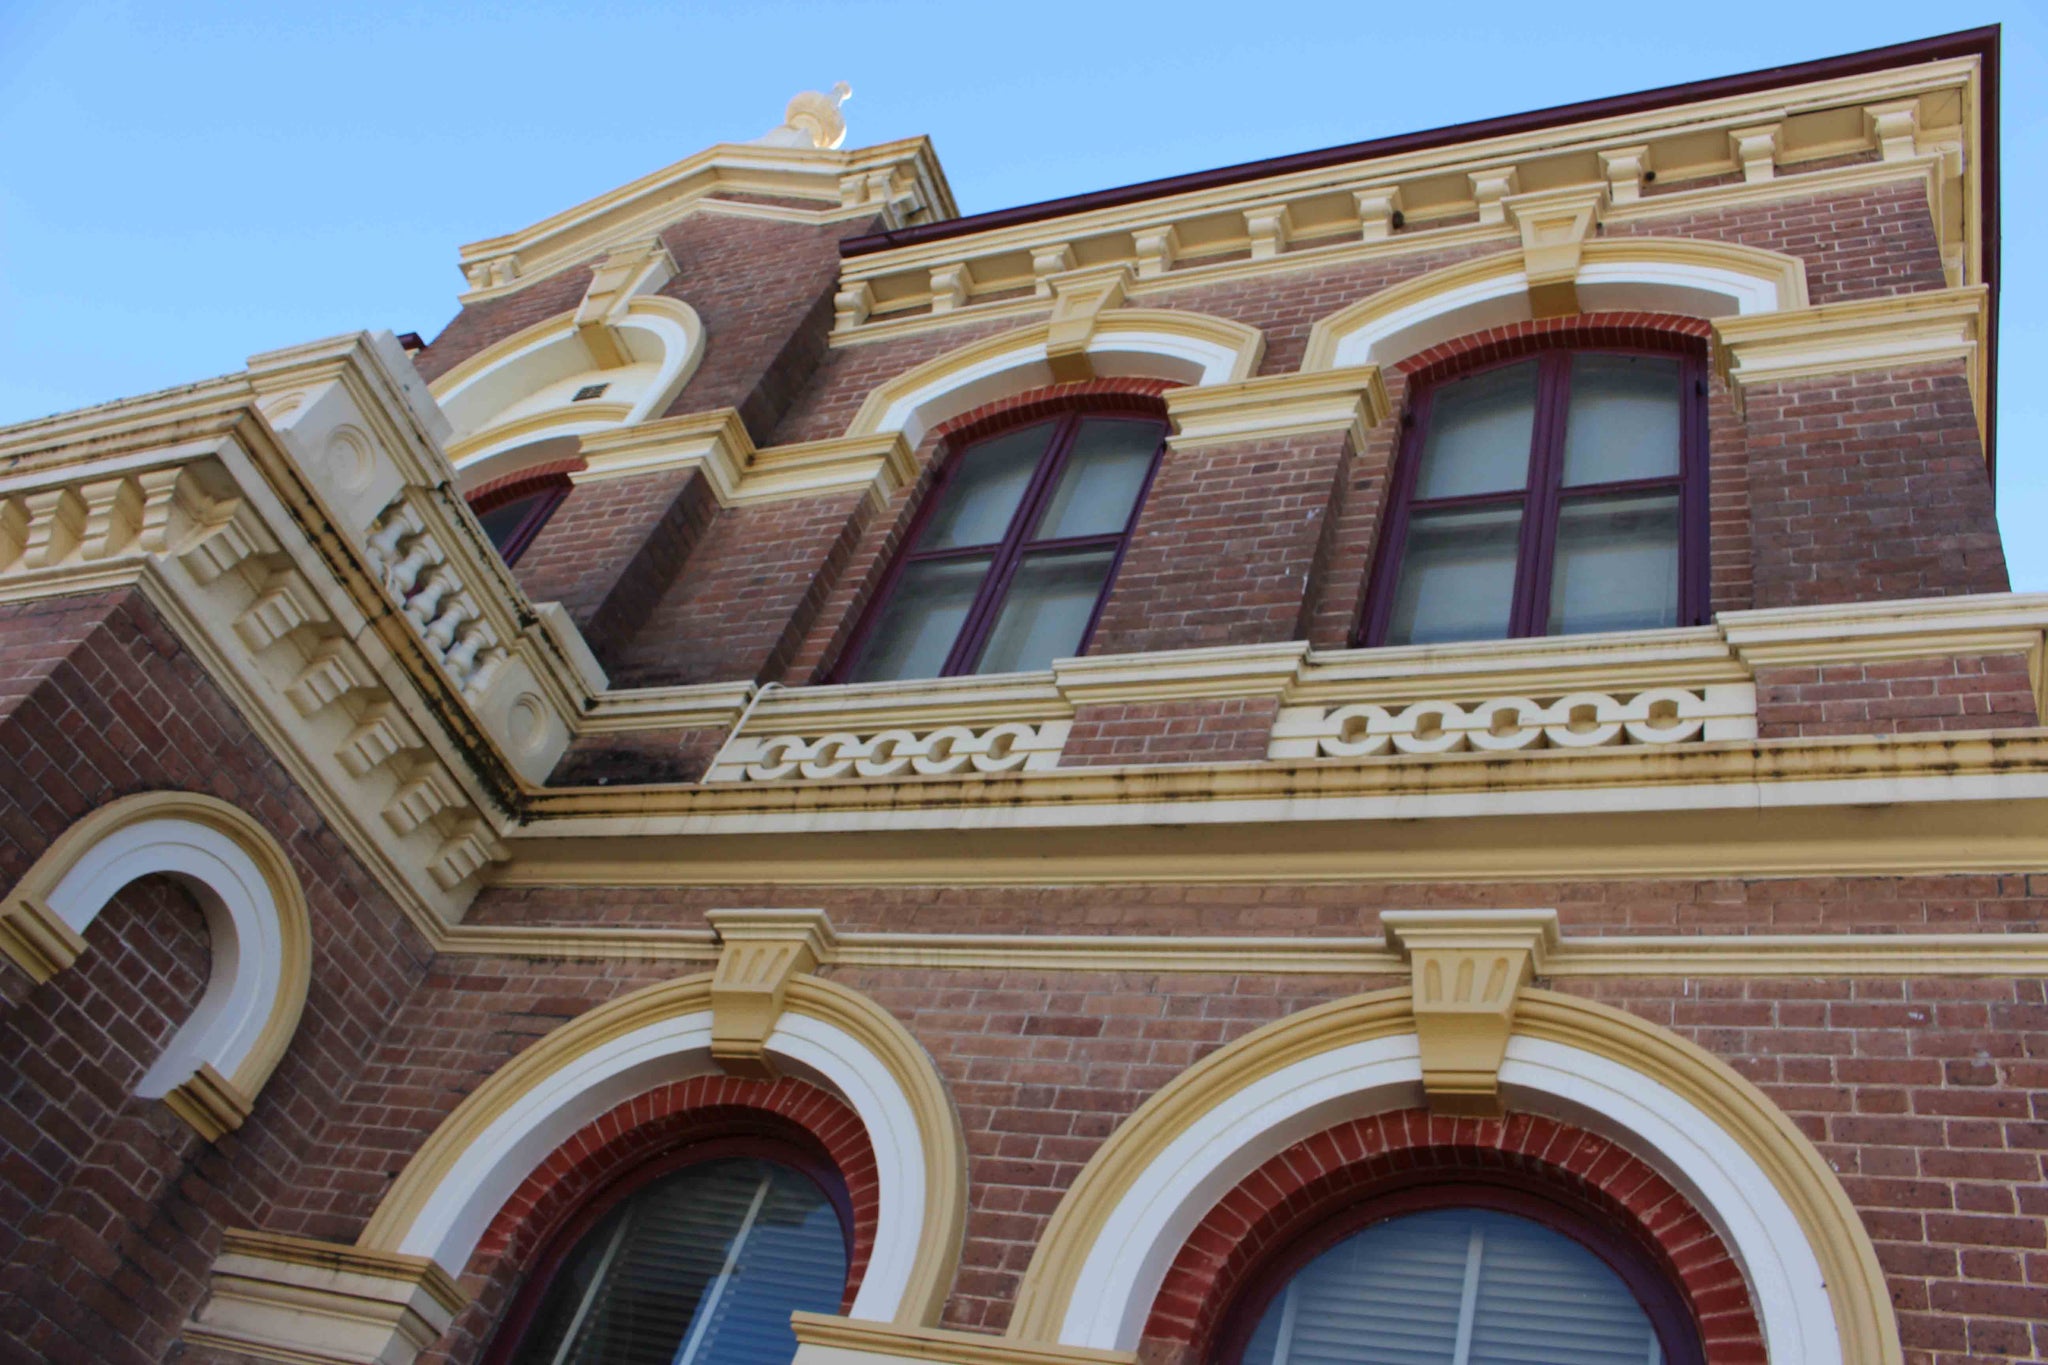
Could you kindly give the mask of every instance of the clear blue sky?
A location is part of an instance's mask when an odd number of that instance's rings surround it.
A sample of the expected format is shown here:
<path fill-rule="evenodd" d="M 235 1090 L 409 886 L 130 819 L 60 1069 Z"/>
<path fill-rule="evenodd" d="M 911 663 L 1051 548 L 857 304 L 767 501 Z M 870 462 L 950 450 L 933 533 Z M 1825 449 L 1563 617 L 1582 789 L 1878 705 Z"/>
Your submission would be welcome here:
<path fill-rule="evenodd" d="M 817 3 L 242 3 L 0 0 L 0 424 L 235 370 L 249 353 L 363 327 L 434 333 L 453 315 L 458 244 L 517 228 L 721 140 L 749 139 L 777 123 L 791 93 L 851 81 L 849 144 L 932 135 L 963 211 L 978 211 L 1178 172 L 1840 53 L 1993 22 L 2005 24 L 2000 506 L 2017 589 L 2048 590 L 2048 329 L 2041 306 L 2048 295 L 2048 23 L 2038 6 L 2009 3 L 1752 3 L 1591 5 L 1286 3 Z"/>

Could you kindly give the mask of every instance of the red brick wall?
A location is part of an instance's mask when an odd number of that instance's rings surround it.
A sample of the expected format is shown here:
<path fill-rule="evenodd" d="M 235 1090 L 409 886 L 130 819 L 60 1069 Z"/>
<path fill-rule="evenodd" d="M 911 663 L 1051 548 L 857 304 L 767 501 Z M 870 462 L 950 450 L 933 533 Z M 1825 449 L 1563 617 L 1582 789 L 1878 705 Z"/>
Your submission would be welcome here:
<path fill-rule="evenodd" d="M 566 750 L 547 780 L 550 786 L 612 785 L 698 781 L 728 736 L 725 729 L 704 730 L 653 730 L 589 734 L 577 737 Z"/>
<path fill-rule="evenodd" d="M 321 1199 L 331 1177 L 305 1168 L 343 1091 L 367 1060 L 393 1002 L 405 997 L 425 966 L 425 945 L 138 592 L 113 592 L 0 606 L 0 886 L 11 885 L 56 836 L 89 811 L 123 795 L 168 788 L 207 792 L 246 810 L 278 837 L 306 893 L 314 931 L 311 991 L 295 1038 L 242 1129 L 208 1146 L 165 1111 L 127 1095 L 141 1066 L 154 1059 L 170 1014 L 184 1011 L 198 945 L 186 910 L 147 885 L 124 897 L 86 936 L 95 949 L 51 982 L 35 987 L 11 964 L 0 965 L 11 1027 L 48 1043 L 42 1050 L 3 1048 L 25 1080 L 9 1087 L 0 1138 L 0 1179 L 56 1215 L 56 1221 L 5 1220 L 22 1237 L 0 1289 L 0 1353 L 59 1360 L 155 1360 L 195 1306 L 224 1226 L 264 1226 L 286 1192 L 308 1189 Z M 156 939 L 120 954 L 113 942 L 145 916 Z M 82 1137 L 75 1103 L 106 1119 Z M 74 1033 L 90 1025 L 110 1030 L 101 1042 Z M 69 1175 L 50 1165 L 62 1152 L 75 1162 Z M 71 1072 L 89 1094 L 70 1095 Z"/>
<path fill-rule="evenodd" d="M 1277 642 L 1302 637 L 1309 590 L 1345 461 L 1348 438 L 1339 431 L 1185 449 L 1167 447 L 1088 649 L 1095 655 L 1223 645 Z"/>
<path fill-rule="evenodd" d="M 470 357 L 527 328 L 567 312 L 573 312 L 588 290 L 593 270 L 587 265 L 578 265 L 561 271 L 508 294 L 464 307 L 442 330 L 426 349 L 413 355 L 416 370 L 431 383 Z"/>
<path fill-rule="evenodd" d="M 1242 761 L 1264 759 L 1279 704 L 1277 697 L 1199 699 L 1151 703 L 1116 703 L 1077 707 L 1072 729 L 1061 755 L 1061 766 Z"/>
<path fill-rule="evenodd" d="M 1758 386 L 1746 398 L 1756 605 L 1766 607 L 2005 591 L 2009 586 L 1992 504 L 1992 491 L 1960 361 L 1888 372 L 1873 372 Z"/>
<path fill-rule="evenodd" d="M 1816 667 L 1766 667 L 1756 670 L 1758 737 L 1768 739 L 1801 736 L 1879 734 L 2028 727 L 2039 724 L 2026 654 L 2013 653 L 1839 664 Z"/>

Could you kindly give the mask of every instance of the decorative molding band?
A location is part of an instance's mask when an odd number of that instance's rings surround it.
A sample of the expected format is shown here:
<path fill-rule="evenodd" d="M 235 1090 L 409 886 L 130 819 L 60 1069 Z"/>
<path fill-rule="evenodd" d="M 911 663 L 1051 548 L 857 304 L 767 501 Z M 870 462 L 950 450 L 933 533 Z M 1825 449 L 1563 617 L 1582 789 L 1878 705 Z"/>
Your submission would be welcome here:
<path fill-rule="evenodd" d="M 443 1269 L 428 1259 L 252 1230 L 229 1230 L 212 1268 L 210 1297 L 182 1333 L 186 1343 L 296 1365 L 404 1365 L 440 1338 L 468 1300 Z"/>
<path fill-rule="evenodd" d="M 779 1074 L 768 1053 L 767 1042 L 782 1013 L 790 978 L 812 972 L 830 955 L 836 941 L 830 918 L 820 910 L 733 909 L 708 911 L 707 917 L 719 939 L 720 950 L 710 986 L 712 1012 L 711 1055 L 728 1074 L 771 1080 Z"/>
<path fill-rule="evenodd" d="M 1269 375 L 1233 383 L 1171 389 L 1165 395 L 1169 415 L 1177 429 L 1169 444 L 1178 450 L 1328 431 L 1346 432 L 1354 451 L 1363 449 L 1369 432 L 1390 414 L 1391 403 L 1377 365 L 1364 365 L 1313 372 Z"/>
<path fill-rule="evenodd" d="M 799 1347 L 793 1365 L 1001 1365 L 1136 1365 L 1136 1353 L 1089 1349 L 936 1328 L 877 1323 L 800 1311 L 791 1316 Z"/>
<path fill-rule="evenodd" d="M 581 448 L 586 467 L 570 475 L 574 483 L 585 483 L 699 467 L 721 505 L 742 505 L 860 491 L 879 505 L 917 473 L 914 457 L 901 433 L 889 432 L 756 449 L 736 409 L 725 408 L 584 436 Z"/>
<path fill-rule="evenodd" d="M 2048 977 L 2048 933 L 1982 931 L 1927 934 L 1588 935 L 1564 937 L 1548 947 L 1540 974 L 1547 979 L 1618 977 L 1806 978 Z M 837 933 L 817 951 L 821 967 L 1064 972 L 1394 976 L 1404 972 L 1410 959 L 1383 939 L 1371 937 L 916 933 L 853 931 Z M 710 930 L 460 925 L 450 931 L 440 951 L 465 956 L 712 963 L 721 956 L 717 936 Z"/>
<path fill-rule="evenodd" d="M 1984 424 L 1981 347 L 1985 338 L 1989 295 L 1988 286 L 1974 285 L 1715 320 L 1716 361 L 1739 400 L 1757 385 L 1955 360 L 1964 362 L 1980 431 Z"/>
<path fill-rule="evenodd" d="M 1690 688 L 1664 687 L 1630 694 L 1581 691 L 1542 701 L 1520 696 L 1499 697 L 1463 706 L 1451 701 L 1421 700 L 1396 710 L 1370 703 L 1282 708 L 1274 725 L 1267 757 L 1285 759 L 1463 752 L 1505 752 L 1537 748 L 1585 749 L 1618 744 L 1659 745 L 1749 739 L 1756 737 L 1755 690 L 1752 684 L 1729 683 Z"/>
<path fill-rule="evenodd" d="M 85 939 L 55 914 L 40 896 L 23 893 L 17 888 L 0 907 L 0 951 L 40 984 L 72 965 L 88 949 Z"/>
<path fill-rule="evenodd" d="M 1545 972 L 1546 958 L 1560 944 L 1556 910 L 1384 911 L 1381 919 L 1389 942 L 1407 958 L 1412 972 L 1411 997 L 1420 1049 L 1424 1089 L 1432 1111 L 1459 1116 L 1498 1117 L 1503 1113 L 1498 1076 L 1514 1026 L 1515 1004 L 1520 991 Z"/>
<path fill-rule="evenodd" d="M 852 776 L 863 778 L 1046 770 L 1056 766 L 1072 723 L 1066 720 L 1048 720 L 1035 725 L 1015 720 L 976 730 L 963 726 L 943 726 L 920 735 L 908 729 L 889 729 L 865 736 L 836 731 L 810 740 L 798 735 L 734 736 L 715 758 L 703 779 L 706 783 L 747 781 L 770 782 L 793 778 L 817 781 Z"/>
<path fill-rule="evenodd" d="M 1263 645 L 1198 648 L 1156 654 L 1110 655 L 1055 660 L 1052 669 L 1054 685 L 1069 706 L 1222 698 L 1280 696 L 1297 684 L 1310 651 L 1305 641 L 1287 641 Z"/>

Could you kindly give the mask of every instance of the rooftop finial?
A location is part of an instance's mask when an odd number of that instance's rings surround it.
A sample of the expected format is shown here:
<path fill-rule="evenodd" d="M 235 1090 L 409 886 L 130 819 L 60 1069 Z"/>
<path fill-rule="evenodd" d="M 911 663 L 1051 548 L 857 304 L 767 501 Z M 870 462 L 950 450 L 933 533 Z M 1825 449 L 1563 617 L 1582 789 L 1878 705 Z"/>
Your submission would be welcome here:
<path fill-rule="evenodd" d="M 850 85 L 841 80 L 826 93 L 807 91 L 798 94 L 788 103 L 783 123 L 753 141 L 757 145 L 814 149 L 836 149 L 844 142 L 846 124 L 839 107 L 853 94 Z"/>

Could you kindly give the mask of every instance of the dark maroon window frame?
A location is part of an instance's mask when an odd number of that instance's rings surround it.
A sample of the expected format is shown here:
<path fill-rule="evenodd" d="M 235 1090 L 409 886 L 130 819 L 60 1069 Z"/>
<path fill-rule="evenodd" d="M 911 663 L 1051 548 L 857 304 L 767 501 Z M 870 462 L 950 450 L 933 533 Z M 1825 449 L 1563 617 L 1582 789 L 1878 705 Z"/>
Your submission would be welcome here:
<path fill-rule="evenodd" d="M 471 511 L 479 516 L 527 498 L 535 498 L 534 505 L 498 548 L 499 555 L 508 567 L 515 563 L 574 487 L 565 473 L 551 473 L 530 479 L 520 479 L 483 492 L 470 500 Z"/>
<path fill-rule="evenodd" d="M 1680 361 L 1680 465 L 1676 476 L 1571 486 L 1570 497 L 1675 491 L 1679 496 L 1679 625 L 1706 624 L 1710 610 L 1710 567 L 1707 462 L 1708 443 L 1705 357 L 1698 345 L 1676 341 L 1670 346 L 1563 345 L 1533 348 L 1485 363 L 1431 374 L 1411 395 L 1383 534 L 1353 644 L 1367 648 L 1385 644 L 1412 512 L 1524 504 L 1508 639 L 1547 636 L 1559 510 L 1564 500 L 1562 477 L 1571 359 L 1574 354 L 1651 355 Z M 1534 359 L 1540 364 L 1528 480 L 1518 489 L 1417 501 L 1413 495 L 1435 395 L 1448 383 Z"/>
<path fill-rule="evenodd" d="M 851 1201 L 842 1178 L 830 1159 L 807 1143 L 770 1131 L 689 1141 L 640 1162 L 589 1197 L 566 1222 L 549 1235 L 542 1251 L 501 1319 L 481 1365 L 509 1365 L 566 1261 L 592 1231 L 614 1208 L 653 1181 L 684 1168 L 723 1159 L 756 1159 L 782 1165 L 806 1177 L 822 1192 L 838 1214 L 850 1273 L 853 1264 L 854 1230 Z"/>
<path fill-rule="evenodd" d="M 1621 1279 L 1643 1309 L 1659 1341 L 1666 1365 L 1705 1365 L 1700 1329 L 1671 1269 L 1637 1235 L 1614 1226 L 1609 1214 L 1564 1195 L 1476 1175 L 1456 1182 L 1411 1185 L 1367 1195 L 1291 1242 L 1240 1287 L 1222 1318 L 1208 1358 L 1216 1365 L 1239 1365 L 1251 1337 L 1272 1300 L 1314 1259 L 1340 1242 L 1379 1223 L 1410 1214 L 1447 1209 L 1480 1209 L 1524 1217 L 1574 1241 L 1593 1253 Z"/>
<path fill-rule="evenodd" d="M 1108 573 L 1074 652 L 1085 653 L 1121 567 L 1164 451 L 1169 428 L 1158 412 L 1132 406 L 1088 406 L 1051 417 L 1058 424 L 1001 541 L 994 544 L 992 565 L 939 676 L 948 677 L 971 673 L 985 647 L 1019 564 L 1027 552 L 1114 548 Z M 1139 421 L 1157 428 L 1158 441 L 1124 527 L 1116 533 L 1035 540 L 1027 535 L 1046 509 L 1082 422 L 1092 419 Z M 991 543 L 920 552 L 913 550 L 972 447 L 1047 421 L 1047 413 L 1035 412 L 998 425 L 977 424 L 971 437 L 948 438 L 940 473 L 924 497 L 897 554 L 830 675 L 830 681 L 847 682 L 855 674 L 876 627 L 885 614 L 907 569 L 914 563 L 991 555 Z"/>

